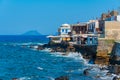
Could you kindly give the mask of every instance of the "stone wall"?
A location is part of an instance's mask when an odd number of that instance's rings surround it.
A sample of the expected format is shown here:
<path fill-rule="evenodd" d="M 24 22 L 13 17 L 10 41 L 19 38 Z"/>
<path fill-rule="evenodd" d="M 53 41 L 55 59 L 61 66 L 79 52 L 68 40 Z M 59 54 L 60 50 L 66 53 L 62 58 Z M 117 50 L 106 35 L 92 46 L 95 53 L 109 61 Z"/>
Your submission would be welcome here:
<path fill-rule="evenodd" d="M 104 22 L 105 34 L 105 39 L 109 39 L 120 40 L 120 33 L 119 35 L 120 29 L 120 22 L 118 21 L 106 21 Z"/>
<path fill-rule="evenodd" d="M 112 40 L 99 39 L 98 41 L 97 52 L 96 57 L 95 64 L 105 65 L 109 65 L 109 62 L 110 54 L 112 50 L 113 44 L 114 46 L 114 41 Z"/>
<path fill-rule="evenodd" d="M 108 51 L 108 54 L 111 53 L 114 43 L 114 40 L 101 39 L 98 39 L 98 41 L 97 52 L 102 51 L 102 50 L 105 51 L 105 50 Z"/>
<path fill-rule="evenodd" d="M 108 50 L 99 50 L 99 52 L 97 52 L 96 57 L 95 64 L 108 65 L 109 65 L 109 59 Z"/>

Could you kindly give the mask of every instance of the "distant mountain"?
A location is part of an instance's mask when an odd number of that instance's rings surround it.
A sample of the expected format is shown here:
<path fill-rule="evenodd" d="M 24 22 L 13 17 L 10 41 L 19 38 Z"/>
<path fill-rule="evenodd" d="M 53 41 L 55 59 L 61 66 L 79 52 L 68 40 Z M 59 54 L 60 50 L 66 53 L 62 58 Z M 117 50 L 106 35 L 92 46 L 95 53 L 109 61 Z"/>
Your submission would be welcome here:
<path fill-rule="evenodd" d="M 32 31 L 25 32 L 25 33 L 21 35 L 32 35 L 36 36 L 43 35 L 41 34 L 37 31 L 36 30 L 32 30 Z"/>

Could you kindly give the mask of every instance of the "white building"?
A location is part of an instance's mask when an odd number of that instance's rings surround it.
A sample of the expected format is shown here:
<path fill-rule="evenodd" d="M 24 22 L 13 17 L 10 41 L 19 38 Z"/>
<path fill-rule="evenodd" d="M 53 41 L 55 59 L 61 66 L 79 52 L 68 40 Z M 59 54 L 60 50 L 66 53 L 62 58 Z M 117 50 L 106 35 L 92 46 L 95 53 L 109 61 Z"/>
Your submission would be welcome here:
<path fill-rule="evenodd" d="M 116 15 L 116 20 L 119 21 L 120 21 L 120 15 L 118 15 L 117 17 Z"/>
<path fill-rule="evenodd" d="M 58 31 L 59 33 L 59 35 L 68 35 L 69 33 L 70 31 L 71 33 L 71 28 L 69 24 L 62 24 Z"/>
<path fill-rule="evenodd" d="M 58 30 L 58 34 L 59 32 L 58 36 L 51 36 L 53 35 L 47 37 L 51 39 L 51 41 L 52 41 L 56 43 L 60 43 L 62 41 L 70 41 L 70 37 L 69 33 L 71 32 L 71 26 L 68 24 L 62 24 Z"/>
<path fill-rule="evenodd" d="M 88 23 L 88 33 L 97 33 L 99 29 L 99 21 L 97 20 L 90 20 Z"/>

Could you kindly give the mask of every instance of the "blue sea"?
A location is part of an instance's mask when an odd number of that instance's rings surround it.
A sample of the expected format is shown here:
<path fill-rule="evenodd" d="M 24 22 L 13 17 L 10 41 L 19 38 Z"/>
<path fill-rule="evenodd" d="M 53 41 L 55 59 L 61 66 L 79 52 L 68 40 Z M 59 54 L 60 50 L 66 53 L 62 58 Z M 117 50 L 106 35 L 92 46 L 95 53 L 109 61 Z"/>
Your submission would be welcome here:
<path fill-rule="evenodd" d="M 68 76 L 70 80 L 101 80 L 103 79 L 98 79 L 94 77 L 97 75 L 99 75 L 104 77 L 104 80 L 111 80 L 106 78 L 105 79 L 104 75 L 105 76 L 106 71 L 100 71 L 97 65 L 88 64 L 88 61 L 82 58 L 83 57 L 79 54 L 81 53 L 71 53 L 68 55 L 64 56 L 60 55 L 62 53 L 52 53 L 47 49 L 39 51 L 34 49 L 31 49 L 26 47 L 22 47 L 22 45 L 41 44 L 49 43 L 48 42 L 48 38 L 47 40 L 46 36 L 21 36 L 13 35 L 15 36 L 7 35 L 5 36 L 0 36 L 0 80 L 13 80 L 11 79 L 17 78 L 17 80 L 53 80 L 57 77 L 62 76 Z M 87 68 L 92 68 L 92 69 L 89 73 L 91 74 L 88 76 L 83 75 L 83 71 Z"/>

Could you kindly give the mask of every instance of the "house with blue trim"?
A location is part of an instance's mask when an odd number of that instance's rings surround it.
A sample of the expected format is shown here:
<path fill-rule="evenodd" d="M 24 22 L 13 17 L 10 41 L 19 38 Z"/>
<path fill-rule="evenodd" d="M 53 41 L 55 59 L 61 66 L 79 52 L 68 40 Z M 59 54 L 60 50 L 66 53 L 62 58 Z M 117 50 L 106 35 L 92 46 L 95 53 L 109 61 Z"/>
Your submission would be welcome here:
<path fill-rule="evenodd" d="M 85 45 L 83 46 L 90 45 L 96 45 L 98 44 L 98 40 L 97 31 L 96 31 L 98 27 L 98 22 L 95 20 L 87 22 L 83 23 L 71 24 L 63 24 L 59 27 L 58 31 L 58 35 L 56 36 L 48 36 L 49 39 L 50 37 L 50 41 L 52 41 L 56 43 L 67 42 L 70 44 L 75 45 Z M 97 26 L 96 24 L 97 22 Z"/>

